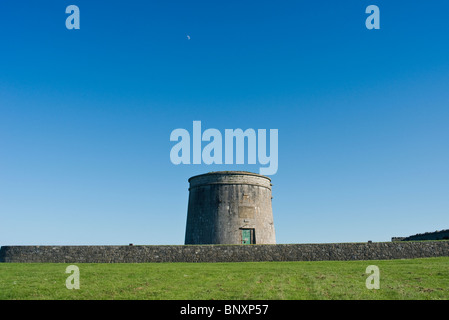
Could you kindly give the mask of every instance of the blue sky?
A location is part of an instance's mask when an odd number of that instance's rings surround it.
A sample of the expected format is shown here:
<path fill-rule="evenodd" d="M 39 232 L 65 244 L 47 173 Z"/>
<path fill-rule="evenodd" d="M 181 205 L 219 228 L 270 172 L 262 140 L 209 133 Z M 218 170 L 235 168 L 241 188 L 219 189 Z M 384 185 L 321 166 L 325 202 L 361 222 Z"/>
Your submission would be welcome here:
<path fill-rule="evenodd" d="M 245 170 L 258 172 L 260 165 L 173 165 L 170 161 L 170 132 L 178 127 L 192 131 L 192 121 L 201 120 L 204 129 L 279 129 L 279 169 L 273 177 L 273 212 L 278 243 L 300 243 L 389 241 L 391 237 L 449 228 L 449 30 L 447 1 L 289 1 L 61 1 L 2 0 L 0 9 L 0 245 L 33 244 L 183 244 L 187 211 L 188 177 L 215 170 Z M 380 30 L 367 30 L 365 8 L 372 3 L 380 7 Z M 80 30 L 66 30 L 66 6 L 76 4 L 80 10 Z"/>

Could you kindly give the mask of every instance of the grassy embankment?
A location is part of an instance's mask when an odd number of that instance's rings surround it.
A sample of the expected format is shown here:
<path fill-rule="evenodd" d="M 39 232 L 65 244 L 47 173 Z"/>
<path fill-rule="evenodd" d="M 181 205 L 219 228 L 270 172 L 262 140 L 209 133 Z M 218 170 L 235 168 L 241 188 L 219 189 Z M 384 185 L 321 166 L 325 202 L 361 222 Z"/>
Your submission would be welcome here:
<path fill-rule="evenodd" d="M 68 276 L 64 271 L 69 264 L 58 264 L 4 263 L 0 264 L 0 299 L 161 299 L 166 300 L 177 299 L 196 300 L 223 299 L 227 300 L 240 299 L 389 299 L 449 299 L 449 257 L 436 258 L 401 260 L 367 261 L 284 262 L 221 263 L 88 264 L 76 264 L 80 271 L 80 290 L 67 290 L 65 283 Z M 365 285 L 368 276 L 365 272 L 367 265 L 377 265 L 380 270 L 380 289 L 368 290 Z"/>

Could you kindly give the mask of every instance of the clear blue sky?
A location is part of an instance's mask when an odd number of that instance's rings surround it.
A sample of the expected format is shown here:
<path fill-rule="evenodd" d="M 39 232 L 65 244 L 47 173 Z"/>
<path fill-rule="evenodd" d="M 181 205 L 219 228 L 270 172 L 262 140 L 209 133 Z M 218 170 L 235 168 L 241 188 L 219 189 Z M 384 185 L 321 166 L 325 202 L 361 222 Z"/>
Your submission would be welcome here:
<path fill-rule="evenodd" d="M 0 245 L 41 244 L 183 244 L 186 220 L 189 176 L 216 170 L 245 170 L 258 172 L 260 165 L 173 165 L 170 161 L 170 132 L 178 127 L 192 130 L 193 120 L 201 120 L 204 128 L 229 129 L 279 129 L 279 170 L 272 178 L 274 221 L 278 243 L 303 243 L 375 241 L 389 241 L 391 237 L 449 228 L 449 1 L 426 1 L 169 1 L 1 0 L 0 10 Z M 372 3 L 380 7 L 380 30 L 367 30 L 365 8 Z M 80 30 L 67 30 L 65 8 L 73 3 L 80 8 Z"/>

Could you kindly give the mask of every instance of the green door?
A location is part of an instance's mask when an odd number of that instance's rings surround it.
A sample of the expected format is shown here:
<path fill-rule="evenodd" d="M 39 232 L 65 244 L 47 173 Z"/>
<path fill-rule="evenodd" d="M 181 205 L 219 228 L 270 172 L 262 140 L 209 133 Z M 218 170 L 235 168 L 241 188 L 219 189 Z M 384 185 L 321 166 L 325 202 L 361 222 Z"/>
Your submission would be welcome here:
<path fill-rule="evenodd" d="M 251 244 L 251 230 L 249 229 L 242 229 L 242 244 Z"/>

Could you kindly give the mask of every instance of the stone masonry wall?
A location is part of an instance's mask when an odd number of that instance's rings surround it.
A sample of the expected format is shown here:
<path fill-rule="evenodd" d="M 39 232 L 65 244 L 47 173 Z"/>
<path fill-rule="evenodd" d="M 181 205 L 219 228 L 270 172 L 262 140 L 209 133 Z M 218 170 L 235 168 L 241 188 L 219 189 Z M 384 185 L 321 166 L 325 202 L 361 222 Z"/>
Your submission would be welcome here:
<path fill-rule="evenodd" d="M 449 241 L 423 241 L 421 242 L 396 242 L 305 244 L 250 245 L 153 245 L 115 246 L 2 246 L 0 250 L 0 262 L 27 262 L 42 263 L 46 262 L 59 263 L 134 263 L 157 262 L 229 262 L 264 261 L 313 261 L 336 260 L 372 260 L 401 259 L 449 256 Z"/>

